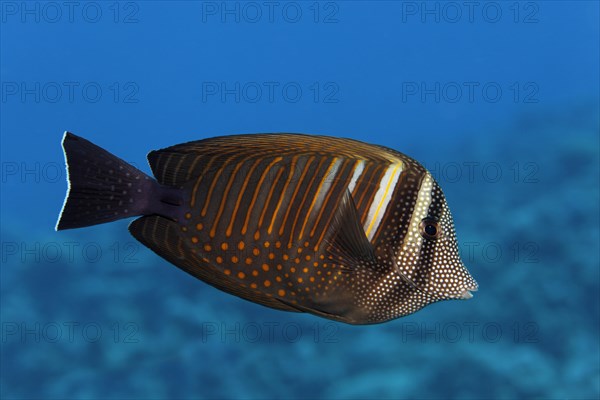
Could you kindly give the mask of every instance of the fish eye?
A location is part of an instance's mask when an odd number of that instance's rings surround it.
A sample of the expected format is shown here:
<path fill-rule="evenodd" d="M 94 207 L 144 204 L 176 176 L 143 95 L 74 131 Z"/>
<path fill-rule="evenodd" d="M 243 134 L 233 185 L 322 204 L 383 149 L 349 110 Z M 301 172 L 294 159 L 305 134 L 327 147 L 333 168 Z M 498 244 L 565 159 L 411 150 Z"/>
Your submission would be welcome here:
<path fill-rule="evenodd" d="M 436 239 L 439 235 L 441 231 L 438 221 L 431 218 L 426 218 L 421 221 L 420 226 L 420 232 L 422 236 L 426 239 Z"/>

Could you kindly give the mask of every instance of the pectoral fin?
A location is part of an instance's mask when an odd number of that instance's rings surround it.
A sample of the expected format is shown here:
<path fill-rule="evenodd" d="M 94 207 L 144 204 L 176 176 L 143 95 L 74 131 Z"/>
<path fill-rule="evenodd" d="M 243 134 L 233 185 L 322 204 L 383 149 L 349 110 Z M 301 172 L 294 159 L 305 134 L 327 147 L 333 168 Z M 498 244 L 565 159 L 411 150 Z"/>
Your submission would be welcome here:
<path fill-rule="evenodd" d="M 352 269 L 359 264 L 364 264 L 375 260 L 374 252 L 374 248 L 368 239 L 361 223 L 354 201 L 350 192 L 347 190 L 342 198 L 332 224 L 328 250 L 331 255 L 337 260 L 343 261 L 344 265 L 348 268 Z"/>

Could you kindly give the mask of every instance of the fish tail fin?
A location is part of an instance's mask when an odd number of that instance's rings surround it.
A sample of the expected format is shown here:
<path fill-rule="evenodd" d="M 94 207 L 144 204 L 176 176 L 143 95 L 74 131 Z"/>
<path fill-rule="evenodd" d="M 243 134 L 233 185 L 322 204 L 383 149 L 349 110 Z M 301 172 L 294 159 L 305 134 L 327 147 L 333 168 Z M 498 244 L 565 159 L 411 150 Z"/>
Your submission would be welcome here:
<path fill-rule="evenodd" d="M 165 211 L 167 204 L 161 202 L 160 195 L 156 201 L 158 191 L 172 189 L 160 186 L 155 180 L 133 166 L 96 145 L 69 132 L 65 132 L 62 143 L 64 152 L 67 172 L 68 188 L 65 200 L 55 229 L 60 230 L 76 228 L 105 223 L 129 217 Z"/>

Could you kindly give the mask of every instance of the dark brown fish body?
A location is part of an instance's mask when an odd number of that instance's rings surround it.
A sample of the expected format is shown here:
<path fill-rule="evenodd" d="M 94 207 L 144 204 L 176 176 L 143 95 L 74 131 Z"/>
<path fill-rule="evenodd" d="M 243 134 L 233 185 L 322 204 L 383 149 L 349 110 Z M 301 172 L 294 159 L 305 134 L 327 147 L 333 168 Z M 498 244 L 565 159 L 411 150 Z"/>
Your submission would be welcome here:
<path fill-rule="evenodd" d="M 137 215 L 144 215 L 130 224 L 130 231 L 141 242 L 178 267 L 220 289 L 251 301 L 282 310 L 310 312 L 328 318 L 354 324 L 378 323 L 409 314 L 435 301 L 453 298 L 468 298 L 477 287 L 459 259 L 452 220 L 443 194 L 429 173 L 416 161 L 393 150 L 348 139 L 294 134 L 271 134 L 228 136 L 187 143 L 151 152 L 148 157 L 156 181 L 96 146 L 68 133 L 63 143 L 69 167 L 71 187 L 57 229 L 79 227 Z M 96 157 L 101 168 L 84 166 Z M 97 171 L 115 166 L 112 174 Z M 107 194 L 113 194 L 112 204 L 106 202 Z M 99 209 L 92 218 L 88 209 Z M 74 169 L 82 170 L 88 171 L 75 176 Z M 90 181 L 97 192 L 90 194 Z"/>

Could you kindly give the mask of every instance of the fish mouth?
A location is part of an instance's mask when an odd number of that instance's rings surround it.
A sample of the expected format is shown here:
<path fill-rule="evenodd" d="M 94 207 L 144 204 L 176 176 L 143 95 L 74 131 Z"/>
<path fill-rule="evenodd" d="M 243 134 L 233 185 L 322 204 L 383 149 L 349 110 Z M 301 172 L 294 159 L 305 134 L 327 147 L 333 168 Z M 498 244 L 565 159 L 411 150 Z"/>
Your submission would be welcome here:
<path fill-rule="evenodd" d="M 458 296 L 459 299 L 469 299 L 473 297 L 473 296 L 472 292 L 476 292 L 478 289 L 478 287 L 472 287 L 474 288 L 469 288 L 460 293 Z"/>

